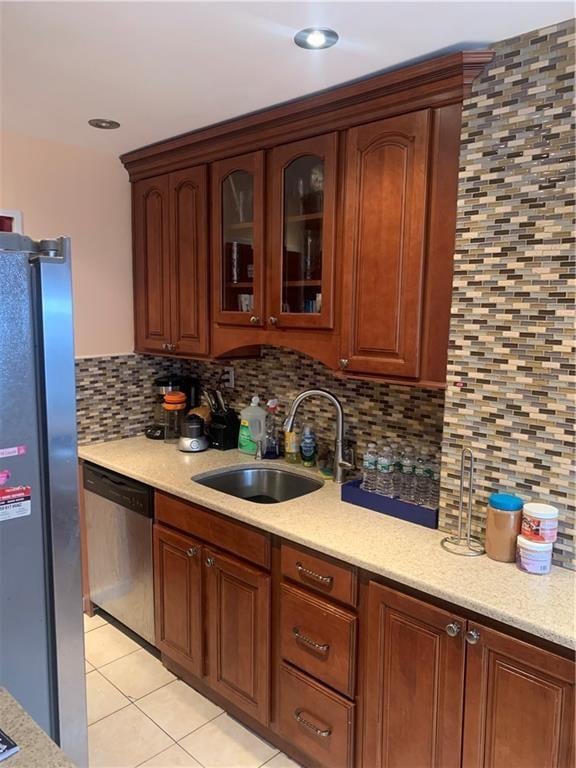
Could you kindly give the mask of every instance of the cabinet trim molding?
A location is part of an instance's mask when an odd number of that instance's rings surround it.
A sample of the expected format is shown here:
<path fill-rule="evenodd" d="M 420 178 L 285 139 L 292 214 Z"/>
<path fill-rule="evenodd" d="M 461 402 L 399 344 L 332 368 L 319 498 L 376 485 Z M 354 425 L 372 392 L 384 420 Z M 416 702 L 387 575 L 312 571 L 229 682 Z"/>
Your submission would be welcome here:
<path fill-rule="evenodd" d="M 460 102 L 468 95 L 472 81 L 493 58 L 495 52 L 488 50 L 453 53 L 358 81 L 334 87 L 309 96 L 200 129 L 125 153 L 120 157 L 132 181 L 188 167 L 200 161 L 208 162 L 271 147 L 283 143 L 288 132 L 293 141 L 324 133 L 328 124 L 331 130 L 343 130 L 359 124 L 421 109 Z"/>

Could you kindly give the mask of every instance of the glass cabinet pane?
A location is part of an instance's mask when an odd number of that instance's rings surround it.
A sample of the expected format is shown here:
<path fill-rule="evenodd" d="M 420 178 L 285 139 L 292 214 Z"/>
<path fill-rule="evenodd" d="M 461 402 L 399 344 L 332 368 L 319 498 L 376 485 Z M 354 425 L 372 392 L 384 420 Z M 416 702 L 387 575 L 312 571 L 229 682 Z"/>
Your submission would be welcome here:
<path fill-rule="evenodd" d="M 322 307 L 323 235 L 324 195 L 324 160 L 316 155 L 305 155 L 294 160 L 284 170 L 284 184 L 282 294 L 282 313 L 308 314 L 319 313 Z"/>
<path fill-rule="evenodd" d="M 253 202 L 254 180 L 252 174 L 245 171 L 234 171 L 225 178 L 222 185 L 222 310 L 227 311 L 252 313 L 254 309 L 254 221 Z"/>

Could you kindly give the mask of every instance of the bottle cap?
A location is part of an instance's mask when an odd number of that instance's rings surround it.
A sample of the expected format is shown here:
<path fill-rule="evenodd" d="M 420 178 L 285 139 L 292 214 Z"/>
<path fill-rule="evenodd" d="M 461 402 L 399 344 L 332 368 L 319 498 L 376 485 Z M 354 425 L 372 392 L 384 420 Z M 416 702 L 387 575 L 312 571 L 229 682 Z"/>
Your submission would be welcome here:
<path fill-rule="evenodd" d="M 489 503 L 492 508 L 502 511 L 517 511 L 522 509 L 523 505 L 523 500 L 519 497 L 513 494 L 503 493 L 492 493 L 489 498 Z"/>
<path fill-rule="evenodd" d="M 258 406 L 260 403 L 260 399 L 258 395 L 254 395 L 251 400 L 250 406 Z"/>

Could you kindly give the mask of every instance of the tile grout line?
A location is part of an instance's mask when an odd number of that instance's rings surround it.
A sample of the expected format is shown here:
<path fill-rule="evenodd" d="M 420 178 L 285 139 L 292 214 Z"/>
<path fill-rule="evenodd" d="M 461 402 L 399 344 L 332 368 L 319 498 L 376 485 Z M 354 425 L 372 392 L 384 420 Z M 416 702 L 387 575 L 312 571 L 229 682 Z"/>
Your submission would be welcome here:
<path fill-rule="evenodd" d="M 191 735 L 210 723 L 227 713 L 224 710 L 192 730 L 180 738 L 177 742 L 181 747 L 180 742 L 187 738 Z M 191 689 L 194 690 L 198 693 L 195 688 Z M 206 700 L 209 701 L 209 699 Z"/>

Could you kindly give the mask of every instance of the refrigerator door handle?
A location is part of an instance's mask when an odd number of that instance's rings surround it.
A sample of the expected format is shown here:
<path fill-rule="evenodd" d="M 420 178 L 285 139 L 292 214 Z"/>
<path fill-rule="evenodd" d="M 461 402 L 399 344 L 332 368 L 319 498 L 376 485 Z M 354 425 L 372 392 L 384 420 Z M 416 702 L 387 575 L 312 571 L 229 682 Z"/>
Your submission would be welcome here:
<path fill-rule="evenodd" d="M 32 274 L 32 298 L 34 306 L 38 373 L 38 400 L 40 411 L 38 439 L 46 504 L 47 556 L 51 578 L 48 582 L 52 592 L 53 657 L 56 661 L 54 684 L 57 694 L 59 732 L 58 739 L 60 746 L 79 767 L 88 766 L 81 575 L 76 428 L 76 399 L 70 256 L 70 238 L 63 237 L 56 240 L 40 241 L 38 253 L 30 255 Z"/>

